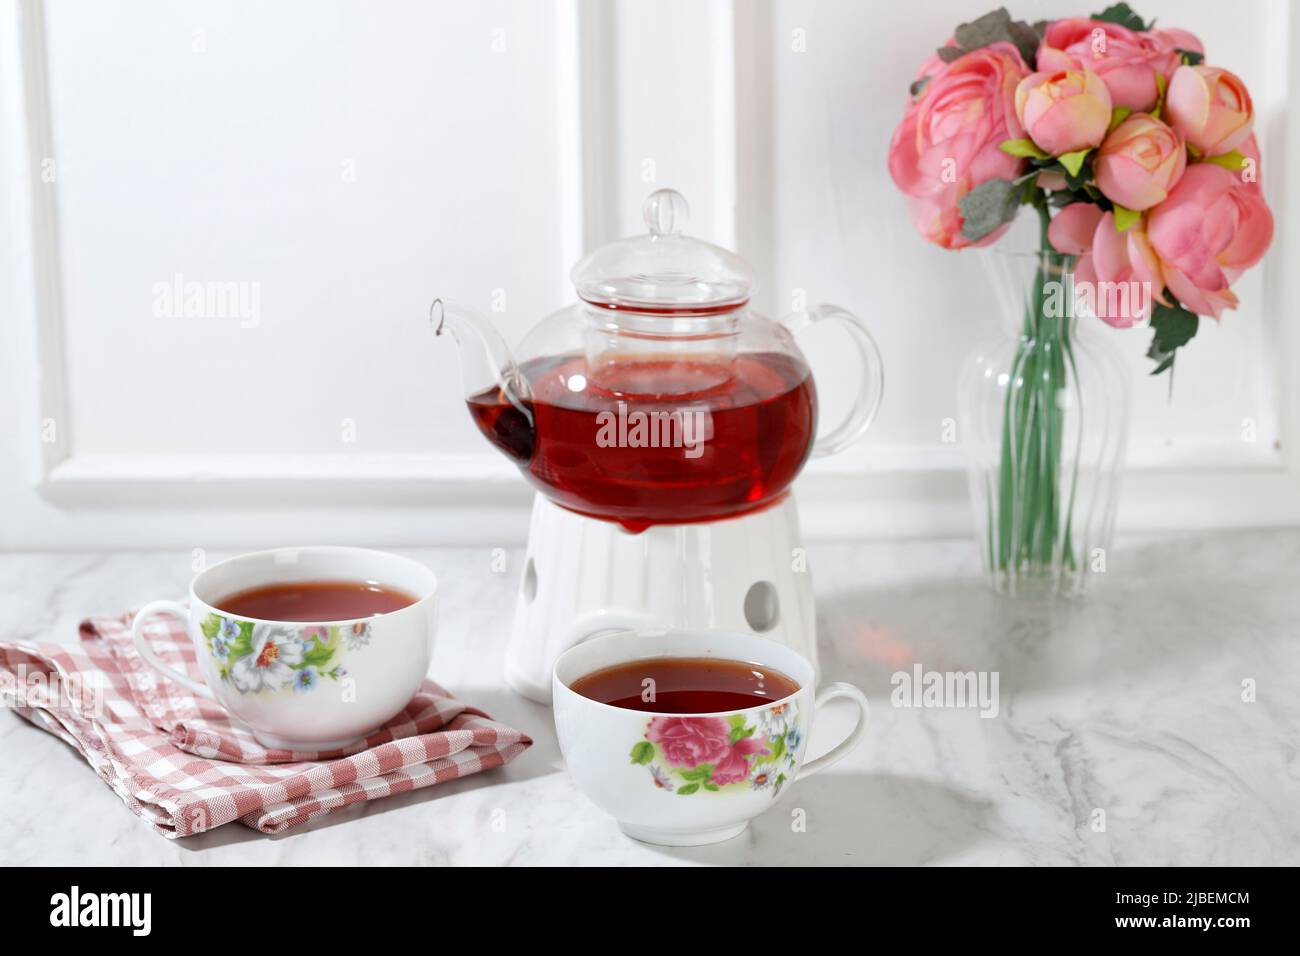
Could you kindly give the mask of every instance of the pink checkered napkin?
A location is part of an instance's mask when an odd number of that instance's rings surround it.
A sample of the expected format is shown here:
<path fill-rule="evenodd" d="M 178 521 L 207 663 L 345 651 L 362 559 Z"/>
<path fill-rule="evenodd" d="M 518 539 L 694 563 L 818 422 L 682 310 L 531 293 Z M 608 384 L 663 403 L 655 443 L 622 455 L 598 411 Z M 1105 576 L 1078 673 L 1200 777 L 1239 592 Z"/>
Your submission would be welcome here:
<path fill-rule="evenodd" d="M 128 806 L 167 838 L 190 835 L 233 821 L 273 834 L 356 803 L 421 788 L 504 765 L 533 743 L 528 736 L 455 699 L 428 679 L 402 713 L 368 738 L 344 751 L 313 753 L 266 749 L 213 702 L 196 696 L 157 673 L 136 654 L 130 636 L 131 613 L 118 618 L 97 618 L 82 622 L 80 648 L 52 643 L 0 642 L 0 700 L 14 704 L 21 715 L 73 746 Z M 201 680 L 193 648 L 180 621 L 158 618 L 145 630 L 156 653 L 168 663 Z"/>

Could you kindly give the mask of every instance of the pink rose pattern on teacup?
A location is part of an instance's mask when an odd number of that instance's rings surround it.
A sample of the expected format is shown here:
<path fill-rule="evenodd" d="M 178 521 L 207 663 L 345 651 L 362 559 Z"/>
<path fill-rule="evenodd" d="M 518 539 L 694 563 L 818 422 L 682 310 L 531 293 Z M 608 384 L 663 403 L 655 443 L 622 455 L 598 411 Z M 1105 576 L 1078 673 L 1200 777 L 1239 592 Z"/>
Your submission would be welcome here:
<path fill-rule="evenodd" d="M 721 717 L 659 716 L 649 719 L 643 738 L 634 745 L 629 756 L 633 765 L 646 766 L 654 786 L 667 793 L 686 796 L 701 792 L 767 791 L 775 798 L 793 774 L 802 733 L 795 704 L 785 701 L 764 710 L 752 724 L 744 713 Z"/>
<path fill-rule="evenodd" d="M 371 636 L 370 622 L 341 625 L 309 625 L 300 627 L 284 624 L 247 621 L 211 613 L 199 624 L 208 650 L 217 663 L 219 677 L 242 694 L 267 692 L 276 693 L 289 689 L 296 693 L 305 693 L 315 689 L 323 678 L 338 680 L 347 676 L 347 670 L 337 662 L 345 644 L 351 652 L 367 646 Z"/>

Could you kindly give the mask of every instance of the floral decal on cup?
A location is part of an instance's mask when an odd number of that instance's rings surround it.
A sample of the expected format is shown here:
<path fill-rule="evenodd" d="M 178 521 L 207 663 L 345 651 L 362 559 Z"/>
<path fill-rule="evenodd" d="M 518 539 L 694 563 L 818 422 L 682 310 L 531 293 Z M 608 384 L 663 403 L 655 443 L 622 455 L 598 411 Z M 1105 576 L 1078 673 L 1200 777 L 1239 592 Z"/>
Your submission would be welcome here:
<path fill-rule="evenodd" d="M 290 688 L 296 693 L 313 691 L 324 677 L 336 680 L 346 676 L 347 670 L 337 663 L 337 656 L 343 645 L 354 651 L 370 644 L 371 624 L 367 622 L 339 625 L 314 625 L 298 626 L 233 619 L 211 612 L 200 624 L 210 654 L 218 661 L 220 678 L 242 693 L 277 692 Z"/>
<path fill-rule="evenodd" d="M 764 710 L 753 725 L 743 713 L 722 717 L 665 716 L 650 718 L 643 738 L 634 745 L 629 756 L 633 764 L 646 766 L 656 788 L 684 797 L 703 792 L 766 790 L 775 798 L 793 773 L 802 734 L 794 702 L 783 702 Z"/>

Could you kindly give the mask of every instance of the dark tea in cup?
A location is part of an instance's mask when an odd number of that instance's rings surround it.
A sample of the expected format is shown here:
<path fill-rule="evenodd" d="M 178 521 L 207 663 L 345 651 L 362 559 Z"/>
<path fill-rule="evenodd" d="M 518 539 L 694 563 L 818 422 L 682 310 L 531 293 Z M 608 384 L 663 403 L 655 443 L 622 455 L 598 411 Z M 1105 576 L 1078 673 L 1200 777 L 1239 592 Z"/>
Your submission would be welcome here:
<path fill-rule="evenodd" d="M 371 581 L 319 580 L 267 584 L 238 591 L 216 601 L 214 606 L 232 616 L 280 622 L 330 622 L 364 618 L 399 610 L 416 603 L 417 598 L 398 589 Z"/>
<path fill-rule="evenodd" d="M 630 661 L 597 670 L 578 678 L 569 687 L 576 693 L 594 701 L 625 709 L 664 714 L 698 714 L 734 711 L 771 704 L 795 694 L 800 688 L 798 684 L 780 671 L 754 663 L 718 658 L 661 657 Z"/>

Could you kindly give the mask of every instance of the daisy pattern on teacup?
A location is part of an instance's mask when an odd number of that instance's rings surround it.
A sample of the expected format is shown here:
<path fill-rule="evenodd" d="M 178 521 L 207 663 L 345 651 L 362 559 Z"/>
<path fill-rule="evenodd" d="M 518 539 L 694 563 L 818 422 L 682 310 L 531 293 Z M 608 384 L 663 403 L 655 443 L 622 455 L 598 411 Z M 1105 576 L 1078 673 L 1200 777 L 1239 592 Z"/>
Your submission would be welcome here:
<path fill-rule="evenodd" d="M 345 650 L 357 651 L 369 646 L 372 635 L 370 622 L 336 625 L 301 625 L 243 620 L 212 612 L 200 623 L 200 632 L 217 667 L 217 676 L 243 694 L 288 691 L 303 693 L 316 689 L 326 677 L 337 682 L 349 675 L 339 659 Z"/>
<path fill-rule="evenodd" d="M 252 641 L 253 650 L 251 654 L 237 660 L 230 668 L 230 677 L 236 688 L 245 693 L 258 691 L 264 687 L 274 690 L 279 690 L 293 682 L 295 675 L 294 666 L 302 664 L 305 651 L 303 643 L 294 630 L 278 625 L 259 624 L 255 626 Z"/>
<path fill-rule="evenodd" d="M 349 650 L 355 650 L 369 645 L 371 637 L 371 624 L 367 621 L 358 621 L 348 625 L 343 625 L 342 628 L 347 646 Z"/>

